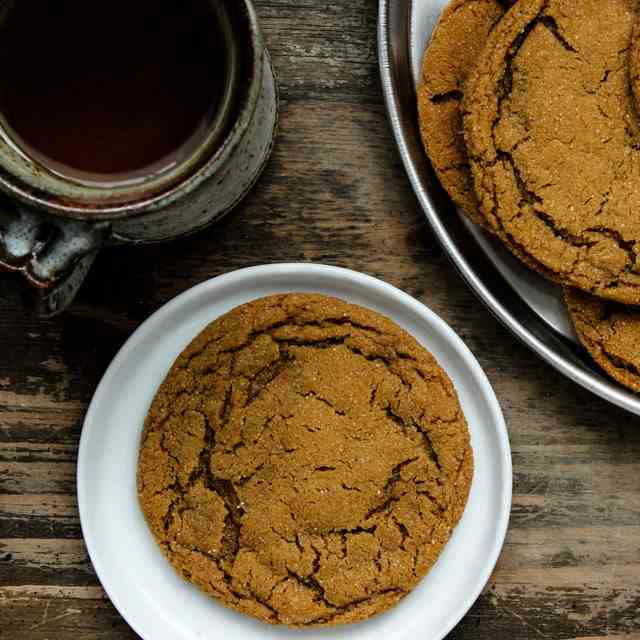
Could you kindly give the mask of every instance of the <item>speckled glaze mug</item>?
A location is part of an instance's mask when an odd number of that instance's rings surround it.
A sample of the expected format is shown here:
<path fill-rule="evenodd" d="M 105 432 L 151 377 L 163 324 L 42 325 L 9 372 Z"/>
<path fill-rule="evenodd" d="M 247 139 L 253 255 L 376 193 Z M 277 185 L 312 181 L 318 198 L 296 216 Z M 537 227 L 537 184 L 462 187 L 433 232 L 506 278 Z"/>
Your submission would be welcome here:
<path fill-rule="evenodd" d="M 106 244 L 123 243 L 151 243 L 169 240 L 195 232 L 224 216 L 245 196 L 259 176 L 270 155 L 277 125 L 277 88 L 269 55 L 265 47 L 255 12 L 249 0 L 218 0 L 225 41 L 228 80 L 222 105 L 202 141 L 189 157 L 162 173 L 131 183 L 105 186 L 87 183 L 64 176 L 48 168 L 21 149 L 4 129 L 0 127 L 0 271 L 0 295 L 13 297 L 17 290 L 24 301 L 40 315 L 49 316 L 60 312 L 72 301 L 100 248 Z"/>

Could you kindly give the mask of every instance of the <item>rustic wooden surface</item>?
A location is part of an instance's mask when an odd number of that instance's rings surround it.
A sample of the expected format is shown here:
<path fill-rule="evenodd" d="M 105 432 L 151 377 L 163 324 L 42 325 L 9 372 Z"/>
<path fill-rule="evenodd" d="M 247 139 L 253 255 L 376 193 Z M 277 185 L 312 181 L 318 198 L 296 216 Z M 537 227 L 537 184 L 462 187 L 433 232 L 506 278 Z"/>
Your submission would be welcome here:
<path fill-rule="evenodd" d="M 386 280 L 424 301 L 460 334 L 480 360 L 501 401 L 512 438 L 514 471 L 514 501 L 506 546 L 491 581 L 475 605 L 449 637 L 456 640 L 607 637 L 640 638 L 640 420 L 610 406 L 560 376 L 512 338 L 463 285 L 429 231 L 401 167 L 385 117 L 376 61 L 377 1 L 258 0 L 257 7 L 279 75 L 282 97 L 281 127 L 273 160 L 252 194 L 228 220 L 188 240 L 150 249 L 114 249 L 103 252 L 72 310 L 59 319 L 42 321 L 27 317 L 17 308 L 3 306 L 0 316 L 0 638 L 32 640 L 132 639 L 136 637 L 107 599 L 87 557 L 82 540 L 76 503 L 75 462 L 84 411 L 107 364 L 135 328 L 153 311 L 187 287 L 235 268 L 278 261 L 314 261 L 355 268 Z"/>

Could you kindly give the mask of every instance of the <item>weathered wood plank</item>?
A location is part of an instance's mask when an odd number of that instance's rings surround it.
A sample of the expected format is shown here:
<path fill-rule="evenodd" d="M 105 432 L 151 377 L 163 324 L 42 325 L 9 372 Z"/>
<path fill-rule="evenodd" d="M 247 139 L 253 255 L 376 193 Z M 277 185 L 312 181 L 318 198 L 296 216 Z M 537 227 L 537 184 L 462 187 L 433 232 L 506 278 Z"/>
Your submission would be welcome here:
<path fill-rule="evenodd" d="M 76 481 L 76 464 L 67 462 L 52 463 L 45 463 L 0 462 L 0 493 L 12 495 L 29 494 L 53 494 L 70 495 L 75 493 Z"/>
<path fill-rule="evenodd" d="M 25 463 L 44 462 L 56 463 L 59 462 L 68 462 L 75 463 L 77 456 L 77 446 L 74 444 L 68 444 L 46 443 L 47 444 L 23 442 L 5 443 L 0 442 L 0 462 L 21 462 Z"/>
<path fill-rule="evenodd" d="M 71 638 L 78 640 L 136 640 L 138 637 L 120 616 L 107 599 L 102 597 L 85 597 L 74 590 L 68 590 L 66 597 L 43 597 L 33 594 L 23 597 L 14 597 L 0 593 L 0 612 L 2 612 L 2 626 L 0 630 L 0 637 L 9 640 L 27 638 L 35 640 L 67 640 Z"/>
<path fill-rule="evenodd" d="M 637 579 L 632 583 L 640 587 L 640 525 L 623 527 L 601 526 L 593 526 L 582 528 L 573 527 L 513 528 L 508 532 L 505 549 L 499 567 L 501 572 L 526 568 L 549 569 L 563 569 L 583 568 L 587 572 L 595 572 L 596 567 L 601 565 L 612 569 L 624 565 L 627 572 L 633 567 L 638 570 Z"/>
<path fill-rule="evenodd" d="M 81 533 L 77 502 L 75 495 L 42 495 L 38 494 L 10 495 L 0 495 L 0 538 L 81 538 Z"/>
<path fill-rule="evenodd" d="M 73 416 L 59 415 L 29 411 L 3 411 L 0 407 L 0 442 L 59 443 L 78 443 L 81 431 L 81 422 Z"/>
<path fill-rule="evenodd" d="M 479 632 L 483 637 L 512 638 L 547 638 L 555 640 L 588 635 L 626 635 L 637 631 L 640 591 L 628 590 L 617 585 L 605 587 L 593 587 L 589 585 L 565 588 L 526 585 L 515 585 L 493 590 L 482 596 L 474 610 L 458 627 L 453 635 L 456 640 L 477 637 Z"/>
<path fill-rule="evenodd" d="M 0 586 L 47 585 L 53 586 L 68 585 L 95 586 L 99 584 L 88 556 L 83 541 L 75 539 L 68 540 L 36 539 L 10 539 L 0 539 Z"/>
<path fill-rule="evenodd" d="M 638 507 L 633 505 L 637 500 L 635 495 L 618 496 L 613 502 L 605 507 L 595 502 L 592 496 L 578 496 L 570 500 L 562 498 L 551 491 L 549 493 L 514 495 L 510 523 L 511 528 L 564 527 L 569 522 L 577 527 L 600 526 L 624 526 L 635 525 L 638 521 Z M 625 500 L 629 499 L 633 502 L 629 509 Z"/>
<path fill-rule="evenodd" d="M 353 100 L 364 101 L 379 100 L 379 86 L 376 45 L 376 13 L 371 11 L 371 0 L 357 0 L 346 5 L 338 3 L 320 3 L 307 0 L 299 3 L 262 1 L 256 3 L 272 54 L 281 65 L 286 65 L 287 73 L 279 76 L 283 94 L 288 99 L 316 99 L 325 103 L 331 100 Z"/>
<path fill-rule="evenodd" d="M 23 585 L 19 586 L 0 586 L 0 601 L 5 602 L 9 600 L 23 600 L 36 599 L 40 600 L 49 599 L 107 600 L 108 596 L 101 586 L 57 586 L 35 585 Z"/>
<path fill-rule="evenodd" d="M 81 415 L 85 407 L 83 403 L 76 401 L 65 401 L 55 397 L 55 393 L 49 393 L 42 389 L 42 387 L 38 387 L 37 393 L 25 394 L 5 390 L 0 392 L 0 405 L 2 405 L 4 411 L 19 410 L 23 410 L 26 406 L 31 411 L 38 412 L 41 410 L 62 413 L 66 416 L 75 413 Z"/>

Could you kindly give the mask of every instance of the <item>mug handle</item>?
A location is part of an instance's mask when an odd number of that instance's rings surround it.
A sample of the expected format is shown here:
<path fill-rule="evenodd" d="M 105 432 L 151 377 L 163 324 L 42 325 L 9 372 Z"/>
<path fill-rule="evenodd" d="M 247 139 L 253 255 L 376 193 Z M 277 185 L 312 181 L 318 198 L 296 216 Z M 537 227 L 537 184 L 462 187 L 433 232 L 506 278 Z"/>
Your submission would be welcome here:
<path fill-rule="evenodd" d="M 110 236 L 110 222 L 89 222 L 57 217 L 3 197 L 0 201 L 0 271 L 12 273 L 14 278 L 0 278 L 0 296 L 13 300 L 17 297 L 40 317 L 49 317 L 60 313 L 71 303 L 87 274 L 98 251 Z"/>

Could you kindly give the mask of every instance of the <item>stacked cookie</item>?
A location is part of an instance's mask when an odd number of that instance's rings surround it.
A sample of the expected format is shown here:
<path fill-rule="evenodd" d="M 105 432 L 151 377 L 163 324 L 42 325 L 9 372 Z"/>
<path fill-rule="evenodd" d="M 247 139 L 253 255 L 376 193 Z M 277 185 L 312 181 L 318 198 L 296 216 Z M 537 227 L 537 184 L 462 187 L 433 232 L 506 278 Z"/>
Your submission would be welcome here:
<path fill-rule="evenodd" d="M 640 265 L 637 260 L 640 237 L 640 129 L 632 89 L 640 84 L 640 62 L 634 38 L 639 8 L 634 0 L 519 0 L 513 4 L 494 0 L 454 0 L 443 13 L 426 52 L 418 99 L 421 131 L 425 147 L 439 179 L 455 203 L 471 218 L 501 240 L 524 264 L 566 288 L 566 298 L 577 330 L 586 348 L 605 370 L 623 384 L 640 392 L 640 313 L 633 307 L 640 304 Z"/>

